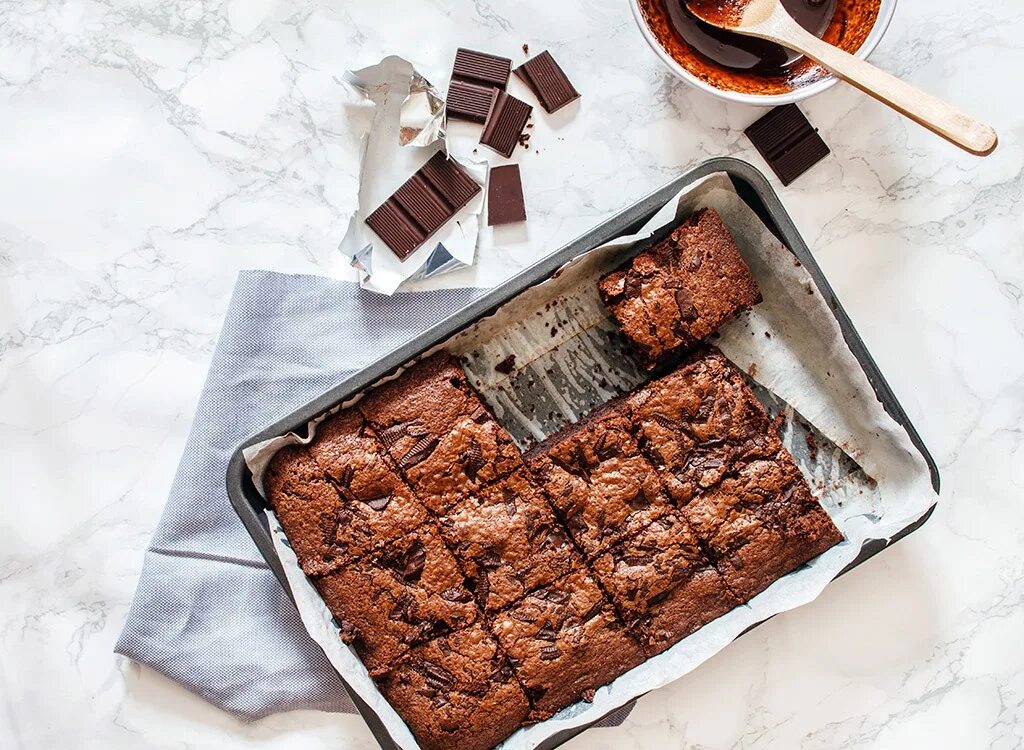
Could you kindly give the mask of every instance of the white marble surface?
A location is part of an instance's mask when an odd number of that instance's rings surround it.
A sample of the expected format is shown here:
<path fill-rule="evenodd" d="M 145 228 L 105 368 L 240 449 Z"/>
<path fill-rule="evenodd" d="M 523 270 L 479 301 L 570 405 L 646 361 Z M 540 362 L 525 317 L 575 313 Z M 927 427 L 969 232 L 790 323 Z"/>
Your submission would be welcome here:
<path fill-rule="evenodd" d="M 495 284 L 701 159 L 730 153 L 760 163 L 741 133 L 759 112 L 719 103 L 672 80 L 643 43 L 624 0 L 390 0 L 323 2 L 276 0 L 20 0 L 0 4 L 0 611 L 0 746 L 20 748 L 370 748 L 374 743 L 358 718 L 298 711 L 244 726 L 153 673 L 114 657 L 112 650 L 187 432 L 235 274 L 248 266 L 347 276 L 336 248 L 353 205 L 357 173 L 350 127 L 363 115 L 346 103 L 341 72 L 395 51 L 419 61 L 428 75 L 443 83 L 456 44 L 522 57 L 520 45 L 553 49 L 585 96 L 581 108 L 521 157 L 532 216 L 527 231 L 486 239 L 477 267 L 443 282 Z M 873 60 L 996 124 L 1003 146 L 987 161 L 969 157 L 843 87 L 831 90 L 804 107 L 835 154 L 780 194 L 941 467 L 945 485 L 938 512 L 926 528 L 831 586 L 816 603 L 772 620 L 678 683 L 644 698 L 623 728 L 587 732 L 572 748 L 1014 748 L 1024 745 L 1024 245 L 1024 89 L 1024 7 L 1006 0 L 904 2 Z"/>

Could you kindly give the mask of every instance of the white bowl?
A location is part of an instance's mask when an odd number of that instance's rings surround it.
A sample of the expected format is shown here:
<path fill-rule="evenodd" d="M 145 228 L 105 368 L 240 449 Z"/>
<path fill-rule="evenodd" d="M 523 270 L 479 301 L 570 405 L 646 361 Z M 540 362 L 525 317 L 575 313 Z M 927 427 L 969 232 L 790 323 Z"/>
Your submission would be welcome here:
<path fill-rule="evenodd" d="M 695 76 L 678 63 L 661 45 L 648 25 L 644 17 L 638 0 L 629 0 L 634 18 L 647 42 L 668 69 L 678 78 L 694 87 L 726 101 L 758 106 L 772 107 L 801 101 L 830 88 L 840 80 L 830 73 L 815 82 L 783 94 L 766 95 L 762 94 L 751 94 L 717 88 Z M 877 19 L 869 34 L 854 56 L 864 59 L 873 51 L 887 30 L 896 8 L 897 0 L 881 0 Z"/>

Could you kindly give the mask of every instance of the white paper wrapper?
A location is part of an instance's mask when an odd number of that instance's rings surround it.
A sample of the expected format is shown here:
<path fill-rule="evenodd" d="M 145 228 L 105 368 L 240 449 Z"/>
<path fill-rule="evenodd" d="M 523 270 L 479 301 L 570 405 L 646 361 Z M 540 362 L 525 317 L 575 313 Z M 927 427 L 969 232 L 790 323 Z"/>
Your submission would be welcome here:
<path fill-rule="evenodd" d="M 358 208 L 338 249 L 352 259 L 352 265 L 359 270 L 360 283 L 363 288 L 391 296 L 405 280 L 418 276 L 427 276 L 473 264 L 484 200 L 482 191 L 412 255 L 401 261 L 365 223 L 365 218 L 379 206 L 438 150 L 444 148 L 444 102 L 436 90 L 418 73 L 410 62 L 397 56 L 389 56 L 376 65 L 346 74 L 346 81 L 376 104 L 372 125 L 364 138 Z M 482 187 L 486 178 L 486 165 L 460 158 L 460 163 Z"/>
<path fill-rule="evenodd" d="M 766 298 L 751 312 L 724 326 L 715 345 L 757 381 L 760 398 L 788 417 L 783 436 L 819 498 L 846 537 L 844 542 L 777 582 L 760 595 L 597 691 L 593 703 L 577 703 L 547 721 L 518 731 L 501 746 L 505 750 L 530 750 L 556 732 L 589 724 L 635 698 L 683 676 L 730 643 L 749 626 L 810 601 L 856 557 L 865 539 L 887 539 L 925 514 L 935 501 L 926 464 L 901 427 L 885 413 L 855 358 L 847 348 L 836 321 L 806 273 L 735 192 L 726 176 L 709 176 L 668 203 L 636 236 L 622 238 L 575 259 L 548 281 L 534 287 L 442 345 L 467 360 L 467 372 L 500 420 L 522 445 L 544 437 L 601 402 L 633 388 L 644 379 L 616 345 L 613 325 L 596 292 L 596 277 L 623 260 L 621 249 L 700 207 L 714 207 L 723 215 Z M 270 518 L 271 528 L 304 623 L 349 684 L 377 712 L 402 748 L 417 747 L 406 726 L 386 703 L 350 649 L 343 644 L 324 604 L 299 568 L 276 519 Z M 258 486 L 268 460 L 283 444 L 300 440 L 291 434 L 254 447 L 245 454 Z M 813 424 L 819 451 L 808 450 L 805 427 L 794 411 Z M 494 368 L 512 354 L 517 358 L 512 373 L 502 375 Z"/>

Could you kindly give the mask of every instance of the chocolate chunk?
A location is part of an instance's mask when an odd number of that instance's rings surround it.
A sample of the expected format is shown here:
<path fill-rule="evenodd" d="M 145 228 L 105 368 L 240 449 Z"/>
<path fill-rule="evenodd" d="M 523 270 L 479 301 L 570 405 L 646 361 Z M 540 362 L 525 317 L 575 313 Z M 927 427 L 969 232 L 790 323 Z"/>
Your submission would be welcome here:
<path fill-rule="evenodd" d="M 605 602 L 602 600 L 594 604 L 579 620 L 583 623 L 589 622 L 592 619 L 600 614 L 604 610 Z"/>
<path fill-rule="evenodd" d="M 464 588 L 456 586 L 445 590 L 441 593 L 441 597 L 447 601 L 459 603 L 466 603 L 472 600 L 472 596 L 469 591 Z"/>
<path fill-rule="evenodd" d="M 402 567 L 402 577 L 408 582 L 414 584 L 418 582 L 421 576 L 425 565 L 426 557 L 426 550 L 422 543 L 416 542 L 407 552 Z"/>
<path fill-rule="evenodd" d="M 403 261 L 472 199 L 480 190 L 479 185 L 453 160 L 448 159 L 443 151 L 439 151 L 386 201 L 367 217 L 366 223 L 395 254 Z"/>
<path fill-rule="evenodd" d="M 687 290 L 681 287 L 674 290 L 674 298 L 682 320 L 687 322 L 696 320 L 698 316 L 698 312 L 693 303 L 693 299 Z"/>
<path fill-rule="evenodd" d="M 511 60 L 481 52 L 460 48 L 456 55 L 446 101 L 446 113 L 449 118 L 484 123 L 498 93 L 506 88 L 511 69 Z"/>
<path fill-rule="evenodd" d="M 494 368 L 496 372 L 506 375 L 511 374 L 515 368 L 516 356 L 513 354 L 510 355 L 497 364 Z M 492 175 L 494 170 L 491 169 Z"/>
<path fill-rule="evenodd" d="M 364 501 L 373 511 L 381 512 L 387 508 L 393 498 L 392 493 L 384 496 Z"/>
<path fill-rule="evenodd" d="M 557 647 L 553 646 L 541 648 L 539 653 L 540 659 L 544 661 L 551 661 L 561 657 L 562 653 Z"/>
<path fill-rule="evenodd" d="M 473 438 L 468 449 L 462 457 L 462 461 L 465 473 L 469 478 L 475 481 L 480 471 L 487 465 L 487 461 L 484 456 L 478 441 Z"/>
<path fill-rule="evenodd" d="M 752 143 L 784 185 L 788 185 L 830 153 L 830 149 L 797 106 L 791 104 L 775 108 L 748 127 L 745 132 Z"/>
<path fill-rule="evenodd" d="M 519 165 L 506 165 L 491 168 L 489 172 L 487 197 L 488 203 L 488 226 L 497 226 L 526 221 L 526 216 L 525 202 Z"/>
<path fill-rule="evenodd" d="M 536 638 L 547 641 L 553 642 L 558 639 L 558 631 L 549 624 L 545 624 L 536 632 Z"/>
<path fill-rule="evenodd" d="M 406 470 L 415 466 L 428 458 L 440 442 L 437 438 L 430 436 L 424 436 L 417 441 L 414 445 L 403 457 L 399 462 L 399 468 Z"/>
<path fill-rule="evenodd" d="M 480 141 L 481 144 L 508 158 L 512 155 L 532 111 L 532 107 L 518 99 L 504 92 L 499 92 L 487 118 Z"/>
<path fill-rule="evenodd" d="M 546 111 L 551 114 L 581 97 L 573 86 L 562 69 L 547 50 L 528 61 L 514 71 L 519 78 L 525 82 L 537 97 Z"/>

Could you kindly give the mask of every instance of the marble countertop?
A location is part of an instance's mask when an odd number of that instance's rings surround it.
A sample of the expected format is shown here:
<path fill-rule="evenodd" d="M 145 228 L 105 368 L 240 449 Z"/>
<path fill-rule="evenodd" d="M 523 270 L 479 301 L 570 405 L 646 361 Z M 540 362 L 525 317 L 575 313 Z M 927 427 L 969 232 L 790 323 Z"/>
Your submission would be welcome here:
<path fill-rule="evenodd" d="M 4 4 L 0 22 L 0 498 L 0 746 L 22 748 L 371 748 L 373 740 L 358 718 L 301 711 L 244 725 L 155 674 L 111 653 L 184 443 L 236 272 L 253 267 L 351 277 L 336 249 L 355 200 L 357 169 L 341 74 L 391 53 L 405 54 L 440 84 L 459 43 L 521 58 L 521 44 L 555 52 L 585 97 L 575 118 L 522 156 L 531 217 L 527 232 L 506 242 L 485 238 L 477 266 L 435 283 L 493 285 L 705 158 L 732 154 L 764 167 L 741 132 L 760 112 L 722 103 L 674 81 L 643 42 L 624 0 L 453 0 L 345 2 L 270 0 L 34 0 Z M 1016 76 L 1024 67 L 1024 8 L 1005 0 L 903 2 L 873 61 L 991 121 L 1001 133 L 1001 149 L 987 161 L 971 158 L 846 87 L 836 87 L 803 106 L 834 153 L 780 195 L 942 469 L 944 489 L 937 513 L 923 529 L 832 585 L 815 603 L 771 620 L 671 687 L 646 696 L 622 728 L 588 731 L 569 748 L 1015 748 L 1024 744 L 1024 281 L 1024 105 Z"/>

